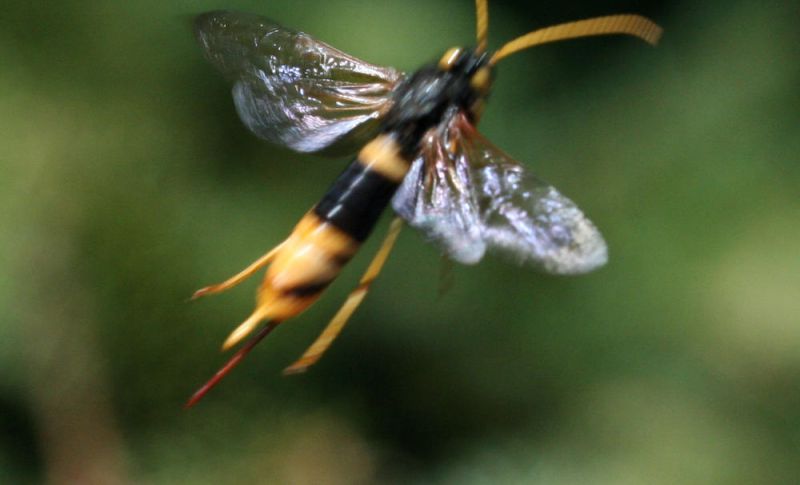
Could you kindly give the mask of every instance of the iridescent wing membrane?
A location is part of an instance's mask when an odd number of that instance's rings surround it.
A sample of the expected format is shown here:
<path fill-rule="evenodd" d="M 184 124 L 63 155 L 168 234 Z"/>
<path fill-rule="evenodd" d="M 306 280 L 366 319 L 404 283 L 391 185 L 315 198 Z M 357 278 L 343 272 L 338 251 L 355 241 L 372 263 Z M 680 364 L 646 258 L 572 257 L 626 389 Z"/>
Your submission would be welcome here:
<path fill-rule="evenodd" d="M 232 93 L 238 114 L 246 126 L 259 137 L 301 152 L 347 153 L 355 150 L 377 131 L 380 117 L 391 107 L 391 92 L 403 75 L 394 69 L 372 65 L 342 52 L 301 32 L 290 30 L 264 17 L 238 12 L 215 11 L 200 15 L 195 22 L 195 34 L 207 58 L 234 83 Z"/>
<path fill-rule="evenodd" d="M 569 274 L 587 272 L 607 262 L 607 247 L 600 233 L 575 204 L 552 187 L 530 174 L 517 162 L 490 143 L 476 130 L 463 112 L 451 108 L 441 126 L 428 132 L 423 140 L 420 153 L 393 200 L 393 207 L 398 214 L 440 246 L 450 258 L 465 264 L 477 263 L 488 250 L 494 250 L 521 263 L 530 263 L 550 273 Z"/>

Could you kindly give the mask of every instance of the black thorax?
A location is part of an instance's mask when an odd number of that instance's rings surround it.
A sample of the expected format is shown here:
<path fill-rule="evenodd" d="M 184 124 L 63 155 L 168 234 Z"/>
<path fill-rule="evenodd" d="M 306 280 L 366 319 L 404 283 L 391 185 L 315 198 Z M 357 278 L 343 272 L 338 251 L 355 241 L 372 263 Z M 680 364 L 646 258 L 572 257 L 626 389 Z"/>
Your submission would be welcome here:
<path fill-rule="evenodd" d="M 471 77 L 477 70 L 488 63 L 486 55 L 477 55 L 472 51 L 466 51 L 450 70 L 443 70 L 432 64 L 423 67 L 404 80 L 394 91 L 394 105 L 383 120 L 382 131 L 393 134 L 402 148 L 403 154 L 409 160 L 413 158 L 417 151 L 419 142 L 426 131 L 439 124 L 447 108 L 451 106 L 459 107 L 471 115 L 470 108 L 480 95 L 470 84 Z"/>

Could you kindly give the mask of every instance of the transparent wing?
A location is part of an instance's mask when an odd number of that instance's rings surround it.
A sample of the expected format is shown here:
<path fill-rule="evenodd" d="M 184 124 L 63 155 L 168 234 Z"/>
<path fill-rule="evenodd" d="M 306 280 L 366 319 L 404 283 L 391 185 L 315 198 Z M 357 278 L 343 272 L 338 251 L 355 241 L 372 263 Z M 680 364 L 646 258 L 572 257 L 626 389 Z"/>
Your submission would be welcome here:
<path fill-rule="evenodd" d="M 473 187 L 483 222 L 484 239 L 489 246 L 522 262 L 532 263 L 551 273 L 560 274 L 571 274 L 591 271 L 607 262 L 607 246 L 601 234 L 595 226 L 574 203 L 551 186 L 529 173 L 518 163 L 493 146 L 477 133 L 475 137 L 465 140 L 465 148 L 472 162 Z"/>
<path fill-rule="evenodd" d="M 353 150 L 376 132 L 379 118 L 389 109 L 391 91 L 401 77 L 401 73 L 393 69 L 373 65 L 346 54 L 303 33 L 285 28 L 266 18 L 246 13 L 215 11 L 197 16 L 194 27 L 195 35 L 207 58 L 233 82 L 233 97 L 238 114 L 247 127 L 258 136 L 271 142 L 284 145 L 301 152 L 341 153 Z"/>
<path fill-rule="evenodd" d="M 441 246 L 450 257 L 462 263 L 473 263 L 479 261 L 486 250 L 494 250 L 519 262 L 532 264 L 552 273 L 567 274 L 587 272 L 607 262 L 607 246 L 597 229 L 574 203 L 552 187 L 530 174 L 517 162 L 495 147 L 476 131 L 462 112 L 450 112 L 445 123 L 424 139 L 421 153 L 392 204 L 398 214 Z"/>
<path fill-rule="evenodd" d="M 453 140 L 452 135 L 456 135 L 448 122 L 428 131 L 423 138 L 419 155 L 412 163 L 409 171 L 392 200 L 393 208 L 398 215 L 407 221 L 409 225 L 421 231 L 430 240 L 441 247 L 449 258 L 463 264 L 474 264 L 481 260 L 486 250 L 482 218 L 472 188 L 472 175 L 468 160 L 453 153 L 448 147 Z"/>

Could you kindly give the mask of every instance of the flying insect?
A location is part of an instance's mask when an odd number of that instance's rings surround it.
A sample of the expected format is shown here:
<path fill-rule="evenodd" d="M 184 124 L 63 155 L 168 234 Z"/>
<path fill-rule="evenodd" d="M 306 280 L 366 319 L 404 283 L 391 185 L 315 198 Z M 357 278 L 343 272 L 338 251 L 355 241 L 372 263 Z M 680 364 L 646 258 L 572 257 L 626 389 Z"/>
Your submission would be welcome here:
<path fill-rule="evenodd" d="M 318 203 L 303 216 L 288 238 L 227 281 L 198 290 L 193 298 L 226 291 L 267 266 L 253 313 L 230 334 L 222 348 L 227 350 L 264 325 L 185 405 L 193 406 L 279 324 L 300 314 L 316 301 L 368 237 L 385 208 L 391 204 L 396 215 L 383 242 L 360 281 L 335 316 L 309 348 L 285 373 L 303 372 L 322 356 L 366 295 L 385 262 L 404 223 L 424 233 L 427 239 L 439 246 L 448 258 L 463 264 L 476 264 L 489 251 L 502 253 L 551 273 L 576 274 L 593 270 L 607 262 L 607 246 L 597 228 L 569 198 L 528 172 L 521 164 L 489 142 L 476 128 L 488 98 L 498 61 L 518 51 L 547 42 L 597 35 L 627 34 L 656 45 L 662 29 L 648 19 L 637 15 L 614 15 L 556 25 L 527 33 L 492 52 L 488 51 L 488 0 L 477 0 L 477 42 L 474 48 L 450 47 L 439 60 L 407 75 L 395 69 L 366 63 L 309 36 L 253 14 L 225 11 L 208 12 L 195 18 L 194 31 L 207 59 L 233 83 L 232 93 L 237 113 L 248 129 L 264 140 L 304 153 L 333 154 L 358 153 Z"/>

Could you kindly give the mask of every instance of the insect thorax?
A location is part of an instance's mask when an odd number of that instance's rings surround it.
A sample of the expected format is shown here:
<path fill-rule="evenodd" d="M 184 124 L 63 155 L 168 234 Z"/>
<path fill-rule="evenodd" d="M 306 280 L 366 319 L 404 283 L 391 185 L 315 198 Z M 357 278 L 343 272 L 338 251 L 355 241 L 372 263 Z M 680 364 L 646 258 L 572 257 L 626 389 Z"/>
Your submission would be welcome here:
<path fill-rule="evenodd" d="M 477 109 L 488 94 L 488 87 L 491 82 L 491 73 L 486 54 L 478 54 L 473 50 L 454 48 L 447 51 L 441 60 L 437 63 L 425 65 L 407 78 L 396 88 L 393 98 L 394 104 L 383 122 L 383 131 L 395 134 L 404 151 L 410 155 L 416 152 L 417 146 L 424 133 L 429 129 L 439 124 L 448 108 L 453 107 L 461 109 L 474 119 L 478 117 Z"/>

